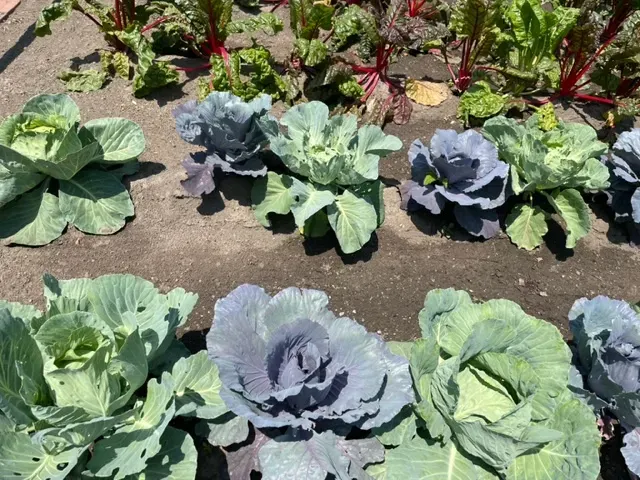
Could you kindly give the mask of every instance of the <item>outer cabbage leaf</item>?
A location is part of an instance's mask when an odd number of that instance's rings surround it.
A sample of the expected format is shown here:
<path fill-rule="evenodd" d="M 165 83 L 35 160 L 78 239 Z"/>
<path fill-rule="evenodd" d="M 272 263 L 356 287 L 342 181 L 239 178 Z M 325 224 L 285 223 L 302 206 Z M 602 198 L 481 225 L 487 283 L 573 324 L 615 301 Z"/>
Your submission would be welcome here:
<path fill-rule="evenodd" d="M 455 213 L 461 224 L 473 235 L 488 238 L 499 233 L 499 223 L 494 209 L 505 203 L 507 195 L 507 181 L 509 166 L 498 159 L 498 152 L 494 145 L 472 130 L 459 134 L 453 130 L 437 130 L 432 138 L 430 148 L 425 147 L 419 140 L 414 141 L 409 151 L 409 159 L 412 166 L 412 180 L 403 184 L 400 188 L 403 209 L 412 210 L 424 207 L 433 214 L 440 214 L 447 203 L 452 203 L 456 206 Z"/>

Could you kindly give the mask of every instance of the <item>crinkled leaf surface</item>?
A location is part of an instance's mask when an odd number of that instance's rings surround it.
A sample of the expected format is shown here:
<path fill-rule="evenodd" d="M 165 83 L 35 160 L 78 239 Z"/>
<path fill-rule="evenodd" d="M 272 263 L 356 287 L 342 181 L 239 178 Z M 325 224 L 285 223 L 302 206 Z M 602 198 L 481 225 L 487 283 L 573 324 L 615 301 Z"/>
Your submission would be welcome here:
<path fill-rule="evenodd" d="M 81 71 L 67 70 L 60 73 L 58 77 L 65 85 L 68 90 L 74 92 L 90 92 L 100 90 L 107 80 L 107 73 L 105 72 L 93 69 L 87 69 Z"/>

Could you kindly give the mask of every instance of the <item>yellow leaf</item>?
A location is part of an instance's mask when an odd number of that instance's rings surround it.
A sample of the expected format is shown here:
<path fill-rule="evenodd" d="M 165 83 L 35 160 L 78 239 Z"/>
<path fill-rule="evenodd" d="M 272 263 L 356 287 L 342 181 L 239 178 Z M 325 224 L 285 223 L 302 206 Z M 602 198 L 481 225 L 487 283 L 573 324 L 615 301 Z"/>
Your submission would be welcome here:
<path fill-rule="evenodd" d="M 412 100 L 420 105 L 429 106 L 435 106 L 440 104 L 448 98 L 449 94 L 449 88 L 443 83 L 438 83 L 408 79 L 405 85 L 406 95 Z"/>

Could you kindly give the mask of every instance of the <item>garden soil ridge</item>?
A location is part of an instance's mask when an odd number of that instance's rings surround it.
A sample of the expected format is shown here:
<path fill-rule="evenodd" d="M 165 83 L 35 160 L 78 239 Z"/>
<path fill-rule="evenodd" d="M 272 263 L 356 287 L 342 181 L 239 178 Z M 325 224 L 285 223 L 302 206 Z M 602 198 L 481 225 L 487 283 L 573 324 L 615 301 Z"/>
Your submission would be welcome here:
<path fill-rule="evenodd" d="M 568 337 L 567 313 L 575 299 L 602 294 L 632 302 L 640 300 L 640 251 L 630 247 L 622 227 L 610 223 L 610 214 L 600 200 L 590 233 L 573 252 L 564 249 L 564 237 L 557 228 L 547 235 L 544 247 L 532 252 L 517 249 L 504 234 L 488 242 L 471 241 L 457 230 L 443 226 L 451 238 L 443 237 L 423 214 L 411 217 L 399 209 L 399 197 L 396 186 L 410 175 L 406 152 L 416 137 L 427 143 L 437 127 L 463 129 L 455 117 L 457 99 L 452 97 L 436 108 L 414 107 L 414 113 L 408 126 L 389 125 L 385 131 L 401 137 L 404 149 L 381 162 L 380 171 L 385 184 L 386 221 L 361 253 L 343 257 L 335 250 L 335 239 L 304 243 L 291 222 L 278 222 L 274 232 L 261 227 L 250 208 L 250 182 L 242 178 L 226 178 L 219 191 L 202 200 L 183 197 L 179 181 L 185 177 L 181 162 L 195 148 L 179 139 L 171 112 L 178 104 L 195 97 L 196 81 L 183 77 L 180 86 L 165 88 L 144 99 L 133 98 L 129 83 L 117 78 L 101 91 L 71 95 L 80 107 L 83 121 L 105 117 L 126 117 L 141 125 L 148 143 L 139 173 L 128 181 L 137 215 L 121 232 L 111 236 L 90 236 L 71 229 L 50 245 L 40 248 L 0 247 L 0 297 L 4 299 L 43 306 L 41 276 L 48 272 L 62 279 L 114 273 L 132 273 L 152 281 L 164 291 L 178 286 L 199 294 L 200 300 L 186 327 L 188 342 L 195 348 L 203 346 L 205 330 L 211 325 L 214 302 L 242 283 L 259 284 L 272 294 L 288 286 L 320 289 L 330 294 L 332 311 L 351 317 L 390 340 L 409 340 L 419 336 L 418 314 L 427 292 L 435 287 L 465 289 L 478 299 L 507 298 L 520 304 L 528 313 L 554 323 Z M 34 38 L 33 27 L 40 10 L 49 0 L 24 1 L 0 26 L 0 119 L 14 113 L 31 97 L 41 93 L 64 93 L 64 85 L 55 77 L 60 71 L 73 65 L 84 69 L 98 62 L 97 50 L 105 46 L 103 39 L 81 15 L 74 13 L 69 21 L 55 23 L 52 37 Z M 432 57 L 403 57 L 392 72 L 441 82 L 447 76 L 443 65 Z M 287 55 L 286 29 L 281 38 L 258 37 L 280 60 Z M 567 109 L 562 116 L 575 122 L 584 117 L 582 110 Z M 277 14 L 285 18 L 287 9 L 280 9 Z"/>

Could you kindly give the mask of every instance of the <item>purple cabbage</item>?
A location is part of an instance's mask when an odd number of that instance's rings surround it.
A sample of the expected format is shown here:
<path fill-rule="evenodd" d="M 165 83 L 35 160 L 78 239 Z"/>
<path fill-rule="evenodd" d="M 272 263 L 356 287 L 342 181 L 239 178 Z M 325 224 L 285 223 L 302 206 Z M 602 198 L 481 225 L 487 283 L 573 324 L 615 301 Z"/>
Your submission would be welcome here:
<path fill-rule="evenodd" d="M 501 230 L 496 208 L 505 204 L 509 166 L 498 159 L 498 153 L 496 147 L 477 132 L 470 130 L 460 134 L 453 130 L 436 130 L 429 147 L 424 146 L 420 140 L 414 141 L 409 151 L 409 158 L 412 168 L 412 179 L 402 184 L 400 188 L 403 209 L 413 211 L 423 208 L 436 215 L 441 214 L 448 202 L 453 204 L 453 212 L 458 223 L 472 235 L 487 238 L 495 236 Z"/>
<path fill-rule="evenodd" d="M 632 242 L 640 245 L 640 129 L 636 129 L 622 133 L 613 147 L 609 157 L 605 157 L 605 161 L 610 171 L 611 186 L 608 192 L 609 204 L 614 211 L 616 221 L 629 224 Z"/>
<path fill-rule="evenodd" d="M 260 119 L 266 116 L 271 107 L 271 96 L 263 95 L 248 103 L 228 92 L 214 92 L 200 103 L 190 101 L 176 108 L 173 113 L 176 121 L 176 128 L 182 139 L 189 143 L 204 147 L 206 151 L 192 154 L 182 162 L 189 178 L 181 182 L 187 193 L 194 196 L 211 193 L 215 188 L 214 174 L 216 170 L 224 172 L 255 177 L 266 175 L 267 169 L 257 154 L 264 148 L 268 141 L 260 126 Z"/>
<path fill-rule="evenodd" d="M 218 367 L 222 388 L 219 394 L 232 412 L 249 420 L 256 428 L 285 427 L 312 429 L 340 425 L 370 429 L 392 420 L 403 407 L 414 400 L 411 377 L 406 359 L 392 354 L 383 340 L 349 318 L 337 318 L 328 308 L 328 297 L 321 291 L 287 288 L 271 298 L 262 288 L 251 285 L 242 285 L 216 303 L 213 327 L 207 336 L 208 353 Z"/>

